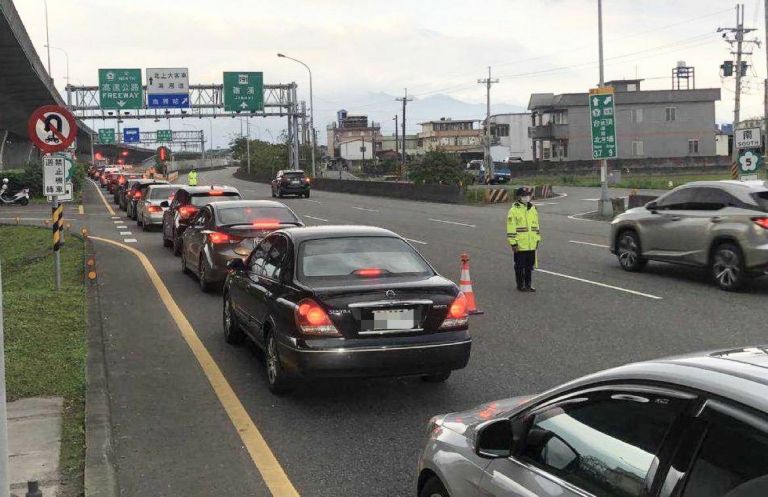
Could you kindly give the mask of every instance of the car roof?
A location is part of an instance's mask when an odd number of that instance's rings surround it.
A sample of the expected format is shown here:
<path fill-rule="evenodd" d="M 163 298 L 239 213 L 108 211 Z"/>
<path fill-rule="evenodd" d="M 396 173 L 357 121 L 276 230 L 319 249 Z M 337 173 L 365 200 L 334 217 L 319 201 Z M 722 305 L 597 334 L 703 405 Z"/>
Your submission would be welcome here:
<path fill-rule="evenodd" d="M 167 184 L 167 181 L 147 178 L 142 178 L 138 179 L 133 179 L 131 180 L 131 184 L 154 184 L 152 183 L 161 184 Z"/>
<path fill-rule="evenodd" d="M 737 189 L 744 191 L 757 192 L 768 190 L 768 182 L 760 180 L 741 181 L 737 180 L 720 180 L 718 181 L 696 181 L 687 183 L 681 186 L 684 187 L 723 187 Z"/>
<path fill-rule="evenodd" d="M 237 189 L 233 187 L 225 185 L 211 185 L 207 186 L 185 186 L 179 189 L 187 192 L 193 195 L 195 194 L 208 192 L 212 190 L 231 192 L 238 193 L 240 192 Z"/>
<path fill-rule="evenodd" d="M 576 386 L 605 381 L 628 380 L 642 380 L 667 383 L 690 388 L 728 399 L 768 413 L 768 346 L 752 346 L 740 348 L 718 350 L 664 358 L 630 364 L 599 372 L 574 381 L 559 388 L 566 390 Z"/>
<path fill-rule="evenodd" d="M 338 238 L 361 236 L 395 237 L 402 238 L 398 235 L 390 230 L 376 227 L 357 225 L 330 225 L 328 226 L 319 226 L 307 227 L 287 228 L 280 230 L 290 236 L 294 241 L 298 242 L 308 240 Z"/>
<path fill-rule="evenodd" d="M 267 207 L 284 208 L 289 209 L 288 206 L 280 202 L 269 200 L 231 200 L 233 201 L 215 202 L 215 201 L 208 204 L 215 208 L 214 209 L 243 207 Z"/>

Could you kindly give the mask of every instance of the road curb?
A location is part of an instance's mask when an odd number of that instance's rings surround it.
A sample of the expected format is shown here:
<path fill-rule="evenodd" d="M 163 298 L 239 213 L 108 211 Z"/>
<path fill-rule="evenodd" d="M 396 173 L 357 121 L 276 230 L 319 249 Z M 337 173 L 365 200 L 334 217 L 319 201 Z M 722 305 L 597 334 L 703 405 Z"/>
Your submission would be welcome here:
<path fill-rule="evenodd" d="M 84 479 L 84 496 L 89 497 L 118 497 L 117 475 L 114 465 L 114 456 L 112 446 L 111 419 L 105 356 L 104 338 L 99 287 L 96 282 L 86 282 L 87 302 L 87 338 L 88 350 L 86 368 L 86 386 L 85 427 L 86 445 Z M 86 239 L 86 260 L 94 258 L 94 248 L 90 239 Z M 86 266 L 86 272 L 90 269 Z"/>

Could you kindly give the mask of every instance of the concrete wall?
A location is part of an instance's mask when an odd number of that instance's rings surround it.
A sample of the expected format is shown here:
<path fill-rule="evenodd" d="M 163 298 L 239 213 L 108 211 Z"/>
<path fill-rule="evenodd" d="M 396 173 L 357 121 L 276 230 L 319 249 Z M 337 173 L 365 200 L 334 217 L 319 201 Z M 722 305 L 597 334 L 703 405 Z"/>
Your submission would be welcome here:
<path fill-rule="evenodd" d="M 678 102 L 674 103 L 663 103 L 628 105 L 618 105 L 616 109 L 616 119 L 619 159 L 625 159 L 641 157 L 650 158 L 683 157 L 689 156 L 689 140 L 699 140 L 699 152 L 695 156 L 704 157 L 716 155 L 714 123 L 715 123 L 715 110 L 713 102 Z M 568 160 L 588 160 L 592 158 L 591 145 L 591 133 L 588 107 L 568 107 Z M 633 141 L 642 141 L 643 155 L 639 156 L 633 154 Z M 675 121 L 666 121 L 666 107 L 675 107 Z M 636 123 L 632 119 L 632 109 L 642 109 L 642 121 Z"/>
<path fill-rule="evenodd" d="M 40 155 L 38 151 L 31 142 L 16 142 L 10 143 L 6 142 L 2 147 L 2 156 L 0 156 L 0 170 L 19 169 L 26 163 L 31 160 L 35 160 L 39 159 Z"/>
<path fill-rule="evenodd" d="M 638 159 L 619 159 L 609 161 L 609 170 L 620 170 L 635 175 L 664 175 L 675 174 L 722 173 L 730 170 L 730 159 L 726 156 L 711 156 L 707 157 L 688 157 L 653 159 L 642 158 Z M 513 177 L 549 176 L 582 176 L 599 174 L 599 161 L 591 160 L 573 161 L 555 162 L 545 161 L 533 162 L 529 161 L 512 165 L 511 172 Z"/>

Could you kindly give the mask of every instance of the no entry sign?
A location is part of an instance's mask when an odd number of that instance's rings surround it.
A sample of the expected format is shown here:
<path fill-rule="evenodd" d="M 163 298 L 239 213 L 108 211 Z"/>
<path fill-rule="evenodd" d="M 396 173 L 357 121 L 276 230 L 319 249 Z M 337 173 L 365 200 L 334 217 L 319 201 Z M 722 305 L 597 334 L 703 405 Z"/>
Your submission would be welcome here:
<path fill-rule="evenodd" d="M 43 152 L 48 153 L 64 150 L 74 141 L 77 133 L 77 126 L 75 118 L 66 108 L 54 105 L 47 105 L 36 109 L 32 114 L 28 122 L 28 132 L 30 140 Z"/>

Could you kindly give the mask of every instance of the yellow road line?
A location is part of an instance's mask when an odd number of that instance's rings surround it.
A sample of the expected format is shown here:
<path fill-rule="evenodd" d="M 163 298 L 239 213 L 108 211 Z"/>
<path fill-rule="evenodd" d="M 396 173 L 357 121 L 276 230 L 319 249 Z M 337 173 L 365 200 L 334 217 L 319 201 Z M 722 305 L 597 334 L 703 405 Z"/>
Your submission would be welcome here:
<path fill-rule="evenodd" d="M 85 214 L 84 213 L 84 207 L 81 203 L 78 207 L 78 213 L 81 215 Z"/>
<path fill-rule="evenodd" d="M 175 322 L 182 336 L 202 368 L 210 384 L 229 417 L 271 493 L 275 497 L 299 497 L 298 493 L 253 421 L 228 382 L 220 369 L 171 295 L 161 278 L 144 253 L 134 248 L 112 240 L 92 236 L 88 238 L 116 246 L 133 253 L 140 261 L 169 313 Z"/>
<path fill-rule="evenodd" d="M 115 213 L 113 209 L 109 203 L 108 203 L 99 186 L 93 180 L 89 180 L 95 187 L 97 192 L 101 198 L 106 208 L 110 215 L 115 215 Z"/>

